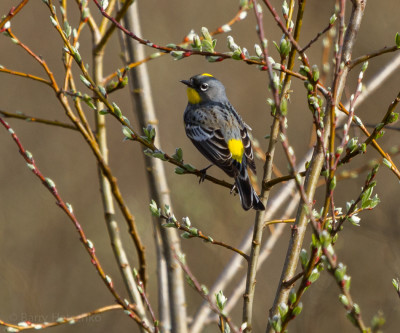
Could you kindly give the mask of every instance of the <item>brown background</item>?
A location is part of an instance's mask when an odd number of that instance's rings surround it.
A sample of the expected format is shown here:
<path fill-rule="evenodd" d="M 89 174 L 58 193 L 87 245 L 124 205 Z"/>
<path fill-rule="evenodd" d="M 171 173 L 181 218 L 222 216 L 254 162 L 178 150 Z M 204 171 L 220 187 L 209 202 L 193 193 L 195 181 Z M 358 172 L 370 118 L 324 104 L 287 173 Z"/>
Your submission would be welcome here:
<path fill-rule="evenodd" d="M 28 320 L 35 322 L 54 320 L 58 317 L 78 314 L 114 302 L 94 269 L 71 223 L 55 204 L 53 198 L 27 168 L 14 143 L 5 130 L 0 130 L 0 305 L 0 319 L 13 322 Z M 394 333 L 400 324 L 398 299 L 390 281 L 399 274 L 399 229 L 398 180 L 387 168 L 381 167 L 376 190 L 383 202 L 373 211 L 362 213 L 361 227 L 347 225 L 336 246 L 339 259 L 345 263 L 352 278 L 352 296 L 361 307 L 364 320 L 368 321 L 381 309 L 387 320 L 385 331 Z M 212 65 L 197 55 L 179 62 L 166 55 L 149 63 L 153 96 L 160 123 L 160 133 L 163 151 L 171 153 L 178 147 L 182 147 L 185 161 L 201 168 L 207 164 L 185 136 L 181 117 L 186 104 L 185 88 L 178 81 L 199 73 L 210 72 L 225 83 L 230 100 L 251 127 L 262 148 L 266 150 L 271 118 L 265 101 L 270 95 L 266 88 L 267 75 L 253 67 L 232 60 Z M 103 217 L 95 160 L 78 132 L 10 119 L 10 123 L 26 148 L 31 151 L 41 171 L 53 180 L 65 201 L 70 202 L 89 239 L 94 242 L 98 256 L 120 292 L 124 292 L 111 249 Z M 230 196 L 227 190 L 207 182 L 199 186 L 196 177 L 175 175 L 173 166 L 165 164 L 176 217 L 190 216 L 192 223 L 215 238 L 236 245 L 253 222 L 254 212 L 243 212 L 237 197 Z M 199 32 L 203 25 L 212 30 L 230 20 L 236 12 L 238 1 L 149 1 L 139 1 L 144 37 L 162 45 L 180 41 L 192 28 Z M 110 118 L 108 123 L 111 165 L 130 209 L 134 212 L 151 263 L 155 259 L 148 193 L 140 145 L 130 142 L 123 143 L 120 125 Z M 338 300 L 339 291 L 331 276 L 324 274 L 304 295 L 304 312 L 289 326 L 292 332 L 345 332 L 354 330 Z M 47 61 L 59 83 L 63 77 L 61 58 L 62 42 L 50 22 L 48 9 L 39 1 L 32 0 L 12 22 L 13 33 Z M 65 116 L 53 93 L 48 87 L 32 81 L 0 74 L 0 106 L 2 110 L 67 121 Z M 354 54 L 358 56 L 381 47 L 393 45 L 396 31 L 400 31 L 398 16 L 400 6 L 398 1 L 372 1 L 368 2 Z M 288 227 L 257 278 L 254 332 L 263 332 L 281 271 L 289 233 Z M 227 250 L 205 244 L 196 239 L 183 241 L 183 250 L 194 273 L 202 283 L 210 286 L 230 257 Z M 311 120 L 302 83 L 294 81 L 292 85 L 293 93 L 289 107 L 289 137 L 299 159 L 308 148 Z M 398 73 L 391 76 L 356 112 L 365 122 L 378 123 L 400 88 L 400 77 Z M 86 320 L 72 327 L 66 326 L 54 328 L 54 332 L 138 331 L 134 323 L 121 312 L 112 312 Z M 300 44 L 304 44 L 327 25 L 333 9 L 333 1 L 308 1 Z M 7 38 L 0 36 L 0 63 L 8 68 L 44 76 L 43 69 Z M 253 53 L 253 44 L 258 43 L 253 12 L 246 20 L 235 25 L 230 33 L 238 44 Z M 357 195 L 364 180 L 363 174 L 359 179 L 348 180 L 339 184 L 336 194 L 336 205 L 344 207 L 344 203 Z M 115 37 L 108 46 L 105 75 L 121 66 L 118 41 Z M 271 41 L 280 41 L 281 34 L 269 14 L 265 13 L 265 27 L 272 57 L 279 59 Z M 136 117 L 126 90 L 112 96 L 136 129 Z M 386 63 L 393 59 L 393 53 L 371 61 L 365 76 L 365 83 Z M 90 34 L 86 28 L 81 41 L 81 54 L 90 65 Z M 187 287 L 188 313 L 192 314 L 202 299 Z M 390 132 L 379 141 L 385 149 L 398 144 L 398 133 Z M 287 162 L 279 146 L 276 157 L 276 167 L 286 174 Z M 308 54 L 311 63 L 320 64 L 321 46 L 319 42 Z M 358 68 L 351 73 L 344 100 L 354 91 Z M 377 155 L 370 148 L 366 156 L 358 157 L 352 166 L 361 166 Z M 150 265 L 151 299 L 155 307 L 155 265 Z M 5 14 L 20 1 L 2 0 L 0 4 L 0 13 Z M 73 27 L 77 25 L 75 1 L 69 3 L 70 22 Z M 226 35 L 218 35 L 217 51 L 226 51 Z M 128 235 L 124 233 L 125 243 L 135 264 L 136 256 Z M 241 323 L 241 301 L 232 314 L 235 323 Z M 210 174 L 227 179 L 218 169 L 212 168 Z M 323 198 L 321 189 L 317 198 L 318 208 Z M 217 332 L 216 326 L 211 326 L 203 332 Z M 120 229 L 126 231 L 126 226 L 120 217 Z M 280 1 L 274 1 L 274 5 L 280 13 Z M 92 6 L 92 12 L 97 20 L 100 16 Z M 233 286 L 223 291 L 229 296 Z M 260 171 L 262 164 L 258 160 L 257 165 Z M 303 247 L 309 247 L 308 238 Z"/>

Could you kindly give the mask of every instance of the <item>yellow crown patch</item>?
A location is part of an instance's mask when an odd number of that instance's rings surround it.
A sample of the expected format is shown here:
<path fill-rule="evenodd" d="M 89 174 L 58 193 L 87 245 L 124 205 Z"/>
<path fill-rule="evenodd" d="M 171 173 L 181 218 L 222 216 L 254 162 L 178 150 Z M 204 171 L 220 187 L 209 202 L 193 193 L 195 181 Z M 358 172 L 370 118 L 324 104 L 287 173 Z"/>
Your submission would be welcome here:
<path fill-rule="evenodd" d="M 213 77 L 213 75 L 207 73 L 203 73 L 203 74 L 200 75 L 202 76 L 206 76 Z"/>

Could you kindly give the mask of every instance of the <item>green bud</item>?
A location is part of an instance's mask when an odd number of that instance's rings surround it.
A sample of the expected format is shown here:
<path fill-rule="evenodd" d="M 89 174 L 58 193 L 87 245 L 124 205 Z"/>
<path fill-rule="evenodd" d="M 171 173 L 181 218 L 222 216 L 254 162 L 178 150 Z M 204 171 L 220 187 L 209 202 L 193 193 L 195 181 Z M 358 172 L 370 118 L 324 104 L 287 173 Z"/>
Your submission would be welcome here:
<path fill-rule="evenodd" d="M 303 306 L 302 302 L 299 302 L 298 306 L 296 306 L 293 310 L 293 315 L 296 316 L 300 314 L 302 310 Z"/>
<path fill-rule="evenodd" d="M 288 103 L 287 99 L 283 97 L 281 100 L 280 108 L 282 115 L 286 116 L 287 114 Z"/>
<path fill-rule="evenodd" d="M 158 217 L 162 216 L 161 215 L 161 211 L 157 206 L 157 204 L 153 199 L 150 204 L 150 210 L 153 216 Z"/>
<path fill-rule="evenodd" d="M 392 283 L 394 287 L 396 290 L 397 291 L 399 291 L 400 290 L 399 287 L 400 283 L 399 285 L 399 279 L 392 279 Z"/>
<path fill-rule="evenodd" d="M 335 277 L 338 282 L 341 282 L 345 276 L 347 267 L 341 263 L 339 263 L 334 273 Z"/>
<path fill-rule="evenodd" d="M 340 293 L 339 298 L 340 302 L 346 307 L 349 306 L 349 302 L 347 297 L 345 295 L 341 294 Z"/>
<path fill-rule="evenodd" d="M 296 302 L 297 298 L 296 290 L 293 288 L 292 288 L 289 293 L 289 300 L 290 304 L 294 304 Z"/>
<path fill-rule="evenodd" d="M 312 68 L 312 75 L 314 82 L 317 82 L 319 79 L 319 74 L 320 76 L 319 70 L 317 65 L 313 65 Z"/>
<path fill-rule="evenodd" d="M 354 303 L 353 307 L 355 314 L 359 315 L 361 311 L 359 305 L 355 303 Z"/>
<path fill-rule="evenodd" d="M 288 56 L 291 49 L 291 45 L 289 41 L 284 38 L 282 38 L 279 47 L 279 51 L 281 56 L 285 58 Z"/>
<path fill-rule="evenodd" d="M 288 311 L 288 309 L 289 309 L 287 304 L 283 302 L 278 305 L 278 310 L 280 314 L 281 317 L 284 317 Z"/>
<path fill-rule="evenodd" d="M 269 321 L 271 325 L 276 332 L 281 332 L 282 330 L 282 326 L 281 317 L 279 315 L 275 315 L 271 320 L 269 317 Z"/>
<path fill-rule="evenodd" d="M 388 123 L 393 123 L 397 121 L 399 116 L 399 114 L 394 112 L 392 112 L 389 116 L 387 120 Z"/>
<path fill-rule="evenodd" d="M 310 71 L 309 67 L 302 65 L 300 67 L 299 73 L 304 76 L 307 76 Z"/>
<path fill-rule="evenodd" d="M 207 28 L 206 27 L 202 27 L 201 29 L 201 33 L 204 39 L 209 41 L 212 42 L 212 37 L 209 32 Z"/>
<path fill-rule="evenodd" d="M 263 52 L 260 46 L 261 45 L 255 44 L 254 48 L 255 50 L 255 52 L 258 58 L 263 59 L 264 55 L 263 56 Z"/>
<path fill-rule="evenodd" d="M 216 299 L 216 303 L 219 309 L 219 310 L 223 311 L 224 307 L 225 307 L 227 300 L 227 299 L 224 295 L 221 289 L 219 292 L 215 294 Z"/>
<path fill-rule="evenodd" d="M 184 51 L 171 51 L 170 54 L 174 59 L 175 60 L 182 60 L 180 59 L 184 58 Z"/>
<path fill-rule="evenodd" d="M 113 108 L 113 111 L 115 115 L 119 118 L 123 117 L 122 116 L 122 114 L 121 110 L 116 103 L 113 102 L 112 104 Z"/>
<path fill-rule="evenodd" d="M 312 283 L 313 283 L 319 278 L 320 274 L 320 273 L 317 268 L 314 268 L 310 275 L 309 279 L 307 280 Z"/>
<path fill-rule="evenodd" d="M 300 253 L 300 259 L 302 267 L 305 268 L 308 264 L 308 260 L 309 262 L 307 251 L 304 249 L 302 249 Z"/>
<path fill-rule="evenodd" d="M 199 36 L 198 35 L 194 35 L 193 37 L 193 41 L 192 45 L 191 43 L 192 49 L 196 50 L 201 51 L 202 48 L 202 44 Z"/>
<path fill-rule="evenodd" d="M 336 186 L 336 176 L 334 176 L 330 182 L 329 187 L 329 188 L 332 192 L 335 188 Z"/>
<path fill-rule="evenodd" d="M 336 14 L 333 14 L 330 19 L 329 23 L 331 24 L 329 25 L 333 25 L 335 22 L 337 18 Z"/>
<path fill-rule="evenodd" d="M 172 158 L 177 161 L 180 162 L 184 161 L 183 160 L 183 152 L 181 148 L 176 148 L 175 154 L 172 155 Z"/>

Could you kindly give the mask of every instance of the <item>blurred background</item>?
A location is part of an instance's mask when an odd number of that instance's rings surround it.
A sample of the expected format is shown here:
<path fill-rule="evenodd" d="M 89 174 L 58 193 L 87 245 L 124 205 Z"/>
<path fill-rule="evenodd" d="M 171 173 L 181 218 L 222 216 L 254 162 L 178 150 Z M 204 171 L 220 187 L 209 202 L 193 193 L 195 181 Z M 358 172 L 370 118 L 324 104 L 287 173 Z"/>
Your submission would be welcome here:
<path fill-rule="evenodd" d="M 0 129 L 0 297 L 0 320 L 16 323 L 27 320 L 34 322 L 53 321 L 59 317 L 79 314 L 115 302 L 92 266 L 72 224 L 56 205 L 54 199 L 27 167 L 6 130 Z M 264 137 L 270 132 L 271 118 L 266 98 L 271 97 L 267 87 L 267 74 L 241 62 L 227 60 L 220 63 L 208 63 L 203 57 L 193 56 L 177 62 L 167 55 L 148 63 L 149 72 L 163 150 L 172 154 L 178 146 L 183 149 L 185 162 L 202 169 L 209 164 L 185 136 L 182 117 L 187 101 L 185 88 L 179 81 L 199 73 L 211 73 L 225 84 L 229 99 L 250 126 L 262 149 L 266 150 L 268 142 Z M 361 213 L 361 228 L 347 223 L 336 245 L 339 260 L 348 266 L 348 273 L 352 278 L 352 295 L 361 308 L 364 320 L 368 322 L 378 311 L 382 311 L 386 319 L 385 331 L 393 333 L 400 324 L 399 300 L 390 280 L 400 275 L 399 182 L 387 167 L 381 167 L 377 177 L 376 191 L 382 201 L 373 211 Z M 126 294 L 114 258 L 104 221 L 95 159 L 78 132 L 14 119 L 7 119 L 26 149 L 30 151 L 43 174 L 54 181 L 63 199 L 70 203 L 87 236 L 96 245 L 96 252 L 119 293 Z M 238 246 L 243 236 L 254 221 L 255 212 L 243 212 L 238 196 L 229 195 L 228 190 L 208 182 L 199 185 L 197 177 L 176 175 L 171 164 L 165 163 L 176 218 L 189 216 L 193 225 L 214 238 Z M 239 1 L 221 0 L 186 1 L 172 0 L 166 2 L 148 0 L 139 2 L 143 37 L 161 45 L 180 42 L 192 28 L 198 33 L 203 25 L 212 31 L 229 21 L 237 12 Z M 150 299 L 156 309 L 156 289 L 152 221 L 148 207 L 150 201 L 143 162 L 142 148 L 138 143 L 122 141 L 121 125 L 108 116 L 110 164 L 126 201 L 134 215 L 147 252 L 149 267 Z M 333 278 L 324 271 L 319 280 L 305 293 L 303 312 L 288 328 L 294 332 L 345 332 L 355 330 L 338 300 L 339 290 Z M 47 7 L 40 1 L 32 1 L 11 21 L 14 34 L 45 59 L 59 84 L 63 80 L 62 43 L 50 21 Z M 0 73 L 0 109 L 9 112 L 19 111 L 32 116 L 69 122 L 52 91 L 46 86 L 33 81 Z M 395 33 L 400 30 L 398 15 L 400 4 L 397 0 L 368 2 L 353 58 L 386 46 L 393 46 Z M 286 227 L 274 250 L 258 274 L 255 304 L 254 332 L 264 332 L 268 311 L 272 304 L 287 249 L 290 228 Z M 188 263 L 199 281 L 210 287 L 231 256 L 228 250 L 193 239 L 181 241 Z M 299 160 L 310 147 L 311 119 L 302 82 L 293 79 L 288 118 L 289 139 Z M 365 123 L 378 124 L 400 89 L 400 76 L 398 72 L 390 76 L 356 111 Z M 51 329 L 56 332 L 138 331 L 136 325 L 120 310 L 89 318 L 71 327 L 66 325 Z M 45 77 L 45 73 L 36 62 L 5 36 L 0 37 L 0 64 L 8 68 Z M 307 4 L 300 44 L 304 45 L 328 24 L 335 2 L 311 0 Z M 231 34 L 237 44 L 253 53 L 254 44 L 259 42 L 253 12 L 249 11 L 247 19 L 233 25 Z M 344 207 L 347 200 L 357 197 L 367 174 L 363 174 L 356 178 L 338 183 L 335 200 L 336 205 Z M 106 49 L 105 76 L 122 66 L 117 34 Z M 110 100 L 115 101 L 138 131 L 136 116 L 127 89 L 111 95 Z M 265 10 L 264 21 L 266 36 L 270 42 L 269 53 L 278 61 L 278 55 L 271 41 L 279 42 L 282 35 L 271 17 Z M 364 80 L 365 84 L 393 58 L 393 53 L 371 60 Z M 86 27 L 80 42 L 80 51 L 85 63 L 91 64 L 91 35 Z M 125 224 L 118 211 L 120 226 L 133 265 L 137 265 L 135 252 Z M 202 298 L 187 286 L 188 315 L 193 315 Z M 398 132 L 390 131 L 378 141 L 386 150 L 399 144 Z M 370 147 L 366 153 L 344 168 L 356 168 L 379 156 Z M 359 67 L 351 72 L 343 98 L 343 103 L 355 90 Z M 287 174 L 287 162 L 279 144 L 275 159 L 275 169 Z M 319 40 L 308 53 L 311 64 L 320 65 L 322 48 Z M 79 15 L 75 2 L 69 4 L 69 23 L 75 28 Z M 4 0 L 0 2 L 0 15 L 5 14 L 20 1 Z M 242 304 L 241 300 L 231 314 L 236 325 L 241 322 Z M 226 35 L 217 35 L 217 51 L 226 52 Z M 319 209 L 324 197 L 324 188 L 317 192 L 315 206 Z M 208 171 L 213 176 L 228 180 L 216 167 Z M 93 17 L 98 21 L 101 14 L 91 5 Z M 203 332 L 217 332 L 217 327 L 213 323 Z M 223 292 L 228 297 L 235 287 L 234 283 Z M 256 161 L 260 179 L 262 175 L 262 161 Z M 271 1 L 280 13 L 282 1 Z M 245 262 L 236 280 L 246 273 Z M 88 118 L 93 120 L 90 109 L 86 108 Z M 303 247 L 309 249 L 309 236 Z M 351 135 L 363 136 L 355 129 Z M 396 156 L 393 161 L 399 165 L 400 159 Z M 89 92 L 80 84 L 81 92 Z"/>

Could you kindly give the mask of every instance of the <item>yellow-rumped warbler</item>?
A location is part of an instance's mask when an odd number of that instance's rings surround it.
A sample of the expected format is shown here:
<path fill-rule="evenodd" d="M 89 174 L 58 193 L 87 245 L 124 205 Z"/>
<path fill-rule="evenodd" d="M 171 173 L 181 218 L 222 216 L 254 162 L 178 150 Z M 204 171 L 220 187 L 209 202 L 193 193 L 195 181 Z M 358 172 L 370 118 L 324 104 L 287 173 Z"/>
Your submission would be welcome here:
<path fill-rule="evenodd" d="M 245 124 L 227 98 L 223 84 L 210 74 L 205 73 L 203 74 L 194 76 L 187 80 L 180 81 L 187 86 L 188 104 L 184 113 L 184 119 L 186 134 L 201 153 L 211 162 L 219 167 L 229 176 L 234 178 L 236 187 L 237 187 L 243 209 L 248 210 L 253 207 L 256 210 L 264 210 L 265 208 L 252 186 L 248 175 L 247 165 L 255 175 L 256 170 L 251 143 L 247 131 L 252 129 L 246 124 Z"/>

